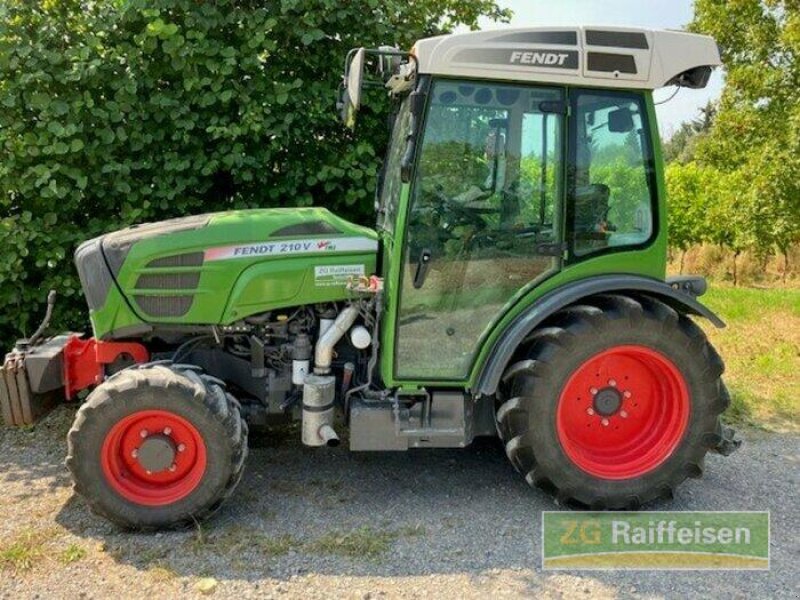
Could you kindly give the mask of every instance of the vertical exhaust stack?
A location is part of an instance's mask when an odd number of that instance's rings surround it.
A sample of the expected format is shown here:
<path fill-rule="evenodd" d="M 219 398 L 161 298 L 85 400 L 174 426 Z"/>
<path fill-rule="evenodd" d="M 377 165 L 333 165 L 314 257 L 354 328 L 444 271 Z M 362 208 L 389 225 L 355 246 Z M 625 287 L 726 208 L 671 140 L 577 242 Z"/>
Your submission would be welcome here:
<path fill-rule="evenodd" d="M 350 305 L 340 313 L 332 324 L 328 325 L 318 340 L 315 349 L 314 373 L 306 376 L 303 387 L 302 440 L 303 444 L 314 447 L 327 446 L 337 446 L 340 440 L 333 427 L 335 391 L 335 377 L 330 373 L 334 347 L 354 324 L 358 314 L 356 306 Z"/>
<path fill-rule="evenodd" d="M 324 334 L 320 336 L 315 349 L 315 365 L 314 370 L 315 374 L 324 375 L 330 373 L 330 366 L 332 361 L 333 351 L 334 347 L 345 334 L 353 325 L 358 315 L 358 310 L 355 305 L 350 305 L 339 314 L 333 324 L 327 328 Z"/>

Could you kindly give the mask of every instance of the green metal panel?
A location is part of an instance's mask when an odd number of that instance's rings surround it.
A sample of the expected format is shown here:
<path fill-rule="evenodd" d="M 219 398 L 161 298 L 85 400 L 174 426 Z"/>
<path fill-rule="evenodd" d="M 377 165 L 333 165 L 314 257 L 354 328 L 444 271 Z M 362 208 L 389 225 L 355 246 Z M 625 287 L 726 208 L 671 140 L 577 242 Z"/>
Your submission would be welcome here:
<path fill-rule="evenodd" d="M 406 227 L 411 188 L 410 184 L 404 184 L 401 189 L 398 213 L 393 236 L 383 231 L 384 258 L 383 267 L 385 294 L 384 320 L 381 333 L 381 343 L 380 370 L 386 387 L 395 387 L 397 383 L 394 378 L 395 333 L 396 331 L 398 304 L 403 254 L 403 238 Z"/>
<path fill-rule="evenodd" d="M 105 304 L 99 309 L 90 311 L 90 320 L 94 336 L 99 339 L 103 338 L 115 331 L 121 331 L 145 324 L 132 310 L 116 286 L 112 286 L 107 297 Z"/>
<path fill-rule="evenodd" d="M 117 276 L 117 287 L 110 293 L 104 306 L 91 315 L 95 335 L 105 336 L 119 329 L 140 324 L 227 324 L 247 316 L 284 307 L 347 299 L 345 285 L 348 274 L 359 274 L 363 265 L 363 275 L 373 274 L 376 262 L 377 234 L 373 230 L 350 223 L 321 208 L 303 209 L 271 209 L 240 211 L 211 215 L 207 224 L 197 229 L 162 233 L 133 241 Z M 184 267 L 179 264 L 164 266 L 163 260 L 191 254 L 202 255 L 202 261 Z M 154 314 L 152 306 L 161 307 L 163 302 L 168 309 Z M 178 285 L 184 276 L 192 285 Z M 333 271 L 325 267 L 341 267 Z"/>

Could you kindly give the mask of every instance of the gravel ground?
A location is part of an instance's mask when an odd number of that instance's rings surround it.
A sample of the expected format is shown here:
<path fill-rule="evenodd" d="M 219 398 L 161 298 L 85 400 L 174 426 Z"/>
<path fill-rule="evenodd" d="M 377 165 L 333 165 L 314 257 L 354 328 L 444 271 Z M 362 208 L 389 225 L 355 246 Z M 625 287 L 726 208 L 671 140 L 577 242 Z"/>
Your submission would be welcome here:
<path fill-rule="evenodd" d="M 63 406 L 31 431 L 0 430 L 0 598 L 199 596 L 202 588 L 216 597 L 397 598 L 539 597 L 544 598 L 671 598 L 694 596 L 736 598 L 798 598 L 800 582 L 796 567 L 800 558 L 798 487 L 800 437 L 747 431 L 744 448 L 728 459 L 710 455 L 705 478 L 685 483 L 675 501 L 651 507 L 667 510 L 772 510 L 772 571 L 709 573 L 673 572 L 543 572 L 540 567 L 540 511 L 555 508 L 546 495 L 529 489 L 508 464 L 498 445 L 484 441 L 464 451 L 434 450 L 392 454 L 351 454 L 344 448 L 317 451 L 301 447 L 293 431 L 255 437 L 246 476 L 231 502 L 211 521 L 196 530 L 152 535 L 124 534 L 88 512 L 82 500 L 73 496 L 63 462 L 64 438 L 75 411 Z"/>

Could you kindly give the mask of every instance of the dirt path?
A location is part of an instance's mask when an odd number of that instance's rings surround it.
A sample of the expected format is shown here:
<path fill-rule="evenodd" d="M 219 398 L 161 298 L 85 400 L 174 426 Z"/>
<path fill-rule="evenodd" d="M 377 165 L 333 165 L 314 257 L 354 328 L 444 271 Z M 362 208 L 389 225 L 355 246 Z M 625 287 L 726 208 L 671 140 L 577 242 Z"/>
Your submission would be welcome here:
<path fill-rule="evenodd" d="M 200 595 L 198 586 L 208 585 L 215 597 L 391 598 L 538 597 L 543 598 L 686 597 L 694 592 L 709 597 L 742 598 L 796 598 L 800 580 L 795 564 L 800 556 L 799 507 L 800 437 L 747 432 L 745 448 L 729 459 L 709 457 L 706 477 L 683 486 L 676 501 L 656 508 L 682 510 L 772 510 L 772 570 L 767 573 L 553 573 L 540 571 L 539 512 L 555 507 L 546 495 L 530 490 L 508 464 L 497 445 L 483 442 L 465 451 L 422 451 L 394 454 L 350 454 L 344 449 L 316 451 L 302 448 L 292 432 L 282 432 L 286 439 L 256 438 L 246 477 L 233 499 L 215 519 L 198 530 L 154 535 L 123 534 L 88 512 L 83 502 L 73 496 L 63 464 L 64 438 L 74 412 L 62 407 L 32 431 L 0 430 L 0 598 L 113 598 Z"/>

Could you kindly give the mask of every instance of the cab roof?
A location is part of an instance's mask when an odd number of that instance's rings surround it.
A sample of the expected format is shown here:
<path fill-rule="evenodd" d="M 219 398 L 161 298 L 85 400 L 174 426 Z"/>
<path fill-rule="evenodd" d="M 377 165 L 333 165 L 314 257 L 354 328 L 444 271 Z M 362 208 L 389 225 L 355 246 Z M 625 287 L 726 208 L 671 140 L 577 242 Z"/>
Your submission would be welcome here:
<path fill-rule="evenodd" d="M 417 60 L 417 73 L 432 75 L 618 88 L 655 89 L 676 84 L 692 88 L 706 87 L 713 68 L 721 64 L 719 48 L 713 38 L 684 32 L 615 27 L 588 27 L 543 27 L 482 31 L 433 37 L 418 41 L 412 51 Z"/>

